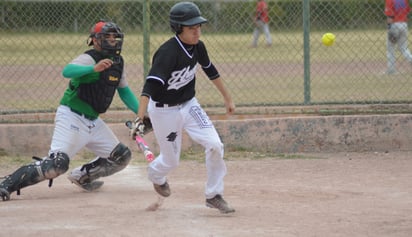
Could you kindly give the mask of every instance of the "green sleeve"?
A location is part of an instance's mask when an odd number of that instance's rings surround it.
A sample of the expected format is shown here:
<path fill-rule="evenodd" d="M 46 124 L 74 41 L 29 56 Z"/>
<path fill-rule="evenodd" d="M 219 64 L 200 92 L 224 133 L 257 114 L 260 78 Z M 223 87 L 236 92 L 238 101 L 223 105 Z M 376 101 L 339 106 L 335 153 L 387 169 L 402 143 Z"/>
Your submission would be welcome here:
<path fill-rule="evenodd" d="M 67 64 L 64 68 L 62 72 L 62 75 L 66 78 L 78 78 L 83 76 L 94 72 L 94 65 L 83 65 L 71 64 Z"/>
<path fill-rule="evenodd" d="M 139 103 L 136 97 L 128 86 L 125 86 L 127 87 L 117 89 L 120 97 L 124 104 L 131 110 L 137 114 L 139 106 Z"/>

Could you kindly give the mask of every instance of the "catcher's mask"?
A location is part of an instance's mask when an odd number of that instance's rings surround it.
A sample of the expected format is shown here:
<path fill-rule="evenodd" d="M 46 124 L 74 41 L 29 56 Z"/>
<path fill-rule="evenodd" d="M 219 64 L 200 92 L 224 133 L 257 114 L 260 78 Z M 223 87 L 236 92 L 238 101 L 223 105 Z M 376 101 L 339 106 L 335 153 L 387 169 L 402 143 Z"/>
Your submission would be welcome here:
<path fill-rule="evenodd" d="M 93 38 L 97 39 L 97 43 L 100 48 L 102 53 L 107 56 L 115 57 L 115 58 L 119 56 L 121 52 L 123 41 L 124 35 L 121 30 L 119 26 L 112 22 L 108 22 L 101 20 L 94 25 L 91 29 L 88 41 L 88 45 L 91 46 L 93 45 Z"/>
<path fill-rule="evenodd" d="M 192 26 L 205 23 L 207 22 L 207 20 L 201 16 L 201 13 L 198 7 L 198 6 L 191 2 L 182 2 L 175 4 L 171 9 L 169 15 L 170 26 L 171 26 L 173 32 L 177 33 L 175 34 L 180 34 L 182 31 L 182 26 Z"/>

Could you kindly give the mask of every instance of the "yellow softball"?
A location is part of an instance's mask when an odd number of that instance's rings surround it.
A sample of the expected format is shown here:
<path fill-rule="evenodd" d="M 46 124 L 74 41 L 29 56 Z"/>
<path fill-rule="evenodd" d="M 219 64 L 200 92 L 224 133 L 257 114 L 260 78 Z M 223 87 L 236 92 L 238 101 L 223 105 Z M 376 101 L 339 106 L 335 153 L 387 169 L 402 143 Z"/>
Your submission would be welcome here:
<path fill-rule="evenodd" d="M 326 46 L 330 46 L 334 44 L 336 36 L 332 33 L 325 33 L 322 37 L 322 43 Z"/>

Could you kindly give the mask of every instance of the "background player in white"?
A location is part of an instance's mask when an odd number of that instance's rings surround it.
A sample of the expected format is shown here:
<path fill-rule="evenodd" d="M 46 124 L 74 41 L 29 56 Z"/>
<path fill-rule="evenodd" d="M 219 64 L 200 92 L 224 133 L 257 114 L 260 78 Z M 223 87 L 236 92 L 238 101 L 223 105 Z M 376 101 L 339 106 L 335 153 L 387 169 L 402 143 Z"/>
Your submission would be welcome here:
<path fill-rule="evenodd" d="M 266 40 L 266 46 L 270 47 L 272 44 L 272 40 L 269 28 L 269 19 L 268 6 L 265 0 L 258 0 L 256 6 L 254 20 L 255 27 L 253 32 L 253 36 L 252 47 L 257 47 L 259 38 L 260 32 L 263 32 L 265 36 Z"/>
<path fill-rule="evenodd" d="M 105 123 L 98 115 L 108 110 L 116 91 L 128 108 L 137 114 L 138 106 L 138 100 L 128 86 L 123 71 L 124 63 L 121 54 L 123 39 L 123 34 L 118 26 L 112 22 L 99 21 L 92 27 L 88 45 L 94 48 L 78 56 L 63 69 L 63 76 L 70 79 L 69 84 L 61 100 L 55 116 L 55 126 L 48 157 L 36 158 L 37 161 L 19 168 L 0 183 L 0 195 L 3 200 L 9 200 L 11 193 L 15 191 L 19 194 L 20 190 L 26 186 L 33 185 L 46 179 L 50 179 L 49 186 L 51 186 L 53 179 L 67 171 L 69 167 L 69 160 L 79 151 L 85 147 L 94 152 L 97 157 L 90 162 L 73 170 L 69 176 L 70 181 L 90 192 L 104 185 L 98 178 L 110 175 L 125 168 L 131 158 L 131 152 L 128 147 L 121 143 Z"/>
<path fill-rule="evenodd" d="M 402 54 L 407 60 L 412 65 L 412 55 L 408 47 L 408 15 L 410 11 L 410 6 L 408 0 L 385 0 L 385 8 L 384 12 L 387 17 L 388 30 L 387 45 L 387 69 L 386 74 L 393 74 L 397 73 L 396 67 L 395 65 L 396 61 L 395 52 L 397 46 Z"/>
<path fill-rule="evenodd" d="M 171 194 L 167 180 L 167 176 L 170 171 L 178 166 L 181 150 L 183 128 L 193 140 L 204 147 L 206 156 L 207 180 L 205 190 L 206 203 L 208 207 L 219 209 L 221 213 L 228 213 L 236 211 L 229 206 L 223 198 L 224 184 L 223 179 L 227 171 L 223 158 L 224 147 L 214 126 L 195 98 L 195 75 L 199 63 L 205 73 L 223 96 L 227 113 L 230 114 L 234 112 L 235 107 L 229 94 L 226 89 L 218 72 L 209 59 L 204 43 L 199 40 L 201 33 L 201 25 L 208 21 L 201 16 L 199 8 L 192 2 L 181 2 L 174 5 L 170 11 L 170 25 L 176 34 L 157 49 L 154 55 L 151 68 L 147 77 L 140 99 L 140 105 L 137 120 L 136 118 L 134 133 L 141 131 L 143 126 L 141 120 L 147 111 L 152 122 L 155 135 L 160 147 L 160 154 L 154 161 L 149 164 L 148 171 L 149 179 L 153 182 L 155 190 L 162 196 L 166 197 Z"/>

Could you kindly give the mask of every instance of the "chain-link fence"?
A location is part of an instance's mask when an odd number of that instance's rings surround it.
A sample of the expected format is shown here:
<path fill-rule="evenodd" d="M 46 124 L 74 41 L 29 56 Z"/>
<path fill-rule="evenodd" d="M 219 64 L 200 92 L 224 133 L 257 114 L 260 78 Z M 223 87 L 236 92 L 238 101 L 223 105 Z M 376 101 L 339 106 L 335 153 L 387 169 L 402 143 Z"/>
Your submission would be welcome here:
<path fill-rule="evenodd" d="M 411 103 L 412 65 L 399 54 L 397 60 L 398 75 L 385 75 L 386 65 L 386 27 L 383 0 L 268 0 L 271 34 L 273 42 L 270 48 L 266 46 L 264 34 L 260 36 L 257 47 L 251 47 L 254 26 L 253 19 L 256 1 L 244 0 L 204 0 L 195 2 L 209 22 L 202 26 L 202 39 L 207 45 L 210 57 L 219 70 L 237 106 L 300 105 L 323 104 L 370 104 Z M 1 113 L 52 111 L 56 108 L 68 82 L 61 74 L 62 68 L 79 54 L 88 49 L 86 42 L 89 28 L 99 19 L 114 20 L 126 34 L 122 54 L 125 58 L 128 83 L 136 94 L 140 94 L 145 74 L 150 66 L 151 57 L 159 45 L 172 36 L 168 21 L 168 12 L 175 1 L 92 0 L 88 1 L 58 0 L 41 1 L 1 0 L 0 5 L 0 89 Z M 203 73 L 199 70 L 197 84 L 197 97 L 204 106 L 222 106 L 223 100 Z M 333 46 L 327 47 L 321 44 L 321 35 L 326 32 L 333 32 L 337 39 Z M 125 105 L 116 97 L 110 109 L 124 109 Z"/>

